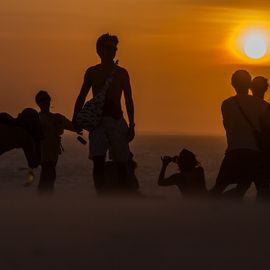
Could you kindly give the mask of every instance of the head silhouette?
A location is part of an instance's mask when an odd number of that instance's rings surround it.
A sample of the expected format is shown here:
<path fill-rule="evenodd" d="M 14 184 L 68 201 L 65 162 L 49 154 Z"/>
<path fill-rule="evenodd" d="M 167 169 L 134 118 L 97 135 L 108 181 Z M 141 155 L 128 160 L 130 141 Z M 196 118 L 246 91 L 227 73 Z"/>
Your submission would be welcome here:
<path fill-rule="evenodd" d="M 51 99 L 50 95 L 48 94 L 49 93 L 43 90 L 41 90 L 36 94 L 35 98 L 36 104 L 40 107 L 41 111 L 49 111 L 50 107 Z"/>
<path fill-rule="evenodd" d="M 114 59 L 116 55 L 117 47 L 119 41 L 117 37 L 117 36 L 106 33 L 99 37 L 96 43 L 96 49 L 97 53 L 103 62 L 112 62 Z"/>
<path fill-rule="evenodd" d="M 232 74 L 231 83 L 235 90 L 237 94 L 248 94 L 251 82 L 251 75 L 245 70 L 238 70 Z"/>
<path fill-rule="evenodd" d="M 178 165 L 180 170 L 182 171 L 186 171 L 194 169 L 195 167 L 199 165 L 199 162 L 198 162 L 194 153 L 186 149 L 183 149 L 180 153 L 178 159 Z"/>
<path fill-rule="evenodd" d="M 252 80 L 250 88 L 252 92 L 253 95 L 258 97 L 260 98 L 264 98 L 265 92 L 267 91 L 269 84 L 268 86 L 268 82 L 267 78 L 266 78 L 262 76 L 257 76 Z"/>

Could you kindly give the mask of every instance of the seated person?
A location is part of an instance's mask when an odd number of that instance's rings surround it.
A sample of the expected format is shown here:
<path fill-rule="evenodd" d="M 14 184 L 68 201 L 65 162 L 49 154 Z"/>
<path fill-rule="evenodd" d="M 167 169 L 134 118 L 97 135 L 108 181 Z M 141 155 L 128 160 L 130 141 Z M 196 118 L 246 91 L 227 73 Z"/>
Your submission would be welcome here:
<path fill-rule="evenodd" d="M 200 165 L 195 156 L 192 152 L 186 149 L 183 149 L 178 156 L 173 157 L 165 156 L 161 157 L 162 162 L 162 166 L 161 171 L 159 177 L 158 184 L 161 186 L 167 186 L 176 185 L 180 190 L 183 196 L 186 197 L 205 195 L 207 192 L 205 182 L 204 169 Z M 165 173 L 168 165 L 173 162 L 177 164 L 180 171 L 179 173 L 176 173 L 165 179 Z"/>
<path fill-rule="evenodd" d="M 12 116 L 7 113 L 0 113 L 0 155 L 15 148 L 19 149 L 23 149 L 29 168 L 30 168 L 29 173 L 32 174 L 32 170 L 38 166 L 40 162 L 40 141 L 43 137 L 43 133 L 41 127 L 38 114 L 35 110 L 30 108 L 26 108 L 19 114 L 17 118 L 13 118 Z M 33 181 L 33 177 L 30 177 L 30 182 L 25 184 L 28 185 Z"/>
<path fill-rule="evenodd" d="M 135 171 L 137 167 L 137 162 L 133 159 L 133 155 L 130 151 L 130 157 L 127 164 L 127 176 L 128 176 L 125 182 L 122 182 L 121 179 L 118 174 L 118 170 L 117 165 L 115 162 L 111 161 L 107 161 L 105 164 L 105 180 L 104 187 L 108 190 L 121 189 L 125 189 L 135 191 L 139 189 L 139 183 L 137 178 L 135 174 Z"/>

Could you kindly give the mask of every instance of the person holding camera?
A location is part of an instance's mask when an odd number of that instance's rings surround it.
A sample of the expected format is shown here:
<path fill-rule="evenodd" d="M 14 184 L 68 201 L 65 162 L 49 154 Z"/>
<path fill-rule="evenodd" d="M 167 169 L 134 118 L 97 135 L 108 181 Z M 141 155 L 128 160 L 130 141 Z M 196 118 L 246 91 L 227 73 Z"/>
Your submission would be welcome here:
<path fill-rule="evenodd" d="M 161 157 L 162 162 L 162 166 L 161 171 L 159 176 L 158 185 L 163 186 L 170 186 L 175 185 L 179 188 L 181 192 L 184 197 L 199 196 L 206 195 L 207 191 L 205 183 L 204 169 L 200 165 L 195 156 L 192 152 L 186 149 L 183 149 L 178 156 L 173 157 L 165 156 Z M 174 174 L 167 178 L 165 177 L 166 169 L 170 163 L 175 163 L 178 167 L 180 172 Z"/>

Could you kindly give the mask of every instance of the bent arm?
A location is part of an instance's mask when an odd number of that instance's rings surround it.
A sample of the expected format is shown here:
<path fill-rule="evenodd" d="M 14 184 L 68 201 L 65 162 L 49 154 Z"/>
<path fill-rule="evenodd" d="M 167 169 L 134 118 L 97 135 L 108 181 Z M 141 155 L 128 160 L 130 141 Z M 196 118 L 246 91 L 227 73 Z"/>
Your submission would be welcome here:
<path fill-rule="evenodd" d="M 159 177 L 158 181 L 158 185 L 161 186 L 167 186 L 176 185 L 177 177 L 177 175 L 175 174 L 167 178 L 165 178 L 165 175 L 168 164 L 162 164 L 162 166 Z"/>
<path fill-rule="evenodd" d="M 62 128 L 65 130 L 73 131 L 76 132 L 76 130 L 73 125 L 72 121 L 71 121 L 64 116 L 62 116 Z"/>
<path fill-rule="evenodd" d="M 76 100 L 75 104 L 74 111 L 72 119 L 72 122 L 75 124 L 77 115 L 82 108 L 85 102 L 85 100 L 87 96 L 92 85 L 91 82 L 91 78 L 89 70 L 87 70 L 85 74 L 83 84 L 82 84 L 80 92 Z"/>

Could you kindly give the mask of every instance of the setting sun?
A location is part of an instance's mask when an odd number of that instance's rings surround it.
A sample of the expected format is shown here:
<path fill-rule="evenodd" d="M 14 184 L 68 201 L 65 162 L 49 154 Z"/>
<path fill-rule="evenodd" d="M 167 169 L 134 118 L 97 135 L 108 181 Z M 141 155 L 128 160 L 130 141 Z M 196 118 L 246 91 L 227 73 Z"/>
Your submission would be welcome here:
<path fill-rule="evenodd" d="M 269 54 L 270 30 L 265 27 L 244 27 L 242 26 L 237 29 L 234 34 L 231 38 L 230 43 L 230 48 L 233 53 L 240 58 L 244 60 L 253 62 L 264 61 L 269 58 Z"/>
<path fill-rule="evenodd" d="M 252 59 L 258 59 L 262 58 L 266 55 L 268 48 L 268 43 L 266 39 L 262 34 L 258 33 L 253 33 L 251 34 L 246 36 L 244 43 L 244 51 L 247 56 Z"/>

